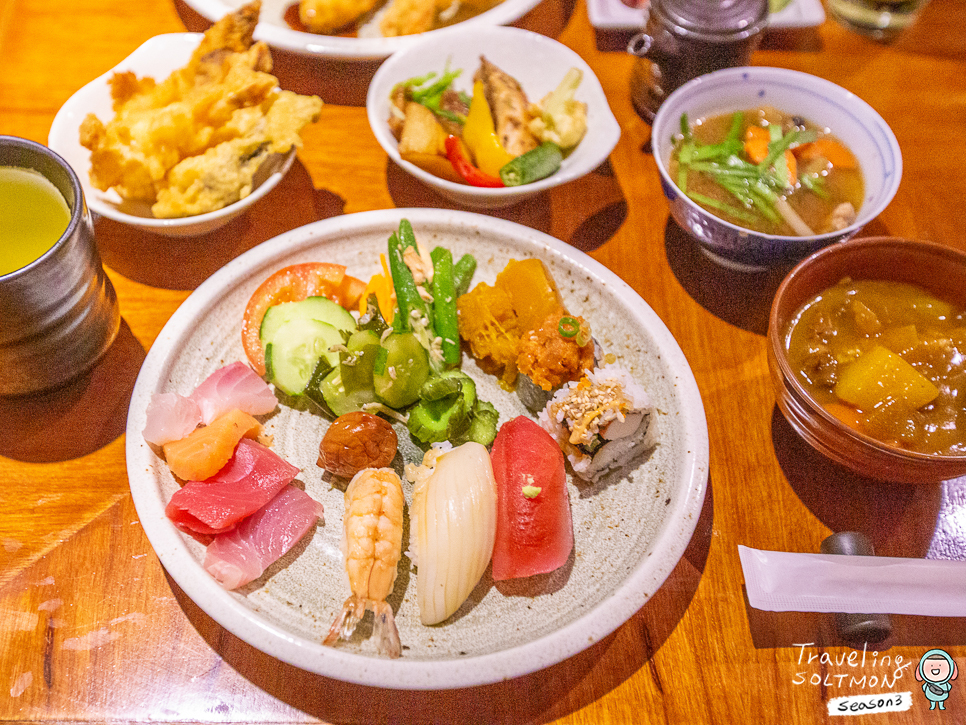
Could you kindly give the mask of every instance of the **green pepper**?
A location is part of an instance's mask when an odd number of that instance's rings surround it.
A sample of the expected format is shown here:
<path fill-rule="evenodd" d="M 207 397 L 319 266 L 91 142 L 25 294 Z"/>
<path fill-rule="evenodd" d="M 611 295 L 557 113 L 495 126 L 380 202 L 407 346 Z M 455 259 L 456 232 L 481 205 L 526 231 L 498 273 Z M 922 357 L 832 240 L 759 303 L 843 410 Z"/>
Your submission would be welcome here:
<path fill-rule="evenodd" d="M 517 186 L 531 183 L 549 176 L 559 170 L 562 160 L 562 153 L 559 146 L 552 142 L 545 142 L 538 147 L 515 158 L 500 169 L 500 178 L 506 186 Z"/>

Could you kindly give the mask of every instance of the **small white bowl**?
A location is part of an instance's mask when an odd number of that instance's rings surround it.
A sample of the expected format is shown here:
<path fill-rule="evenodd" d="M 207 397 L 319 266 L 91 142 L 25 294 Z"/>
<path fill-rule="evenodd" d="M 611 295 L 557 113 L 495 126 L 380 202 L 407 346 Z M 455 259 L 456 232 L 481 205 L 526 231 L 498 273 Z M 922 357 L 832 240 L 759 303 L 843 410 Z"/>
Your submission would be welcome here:
<path fill-rule="evenodd" d="M 509 206 L 551 188 L 584 176 L 606 160 L 620 138 L 620 128 L 610 109 L 599 81 L 589 65 L 576 53 L 559 42 L 542 35 L 514 27 L 476 27 L 425 37 L 422 41 L 392 55 L 377 71 L 369 87 L 366 106 L 370 125 L 378 141 L 393 161 L 409 173 L 451 200 L 468 207 L 491 209 Z M 551 176 L 528 185 L 500 188 L 482 188 L 458 183 L 438 177 L 401 158 L 396 140 L 388 126 L 391 90 L 398 82 L 433 71 L 439 73 L 446 67 L 464 70 L 453 86 L 471 93 L 474 74 L 479 66 L 481 55 L 518 80 L 531 102 L 538 102 L 548 93 L 555 89 L 569 68 L 576 67 L 583 71 L 583 79 L 576 93 L 576 99 L 588 104 L 586 134 L 579 144 L 563 161 L 561 168 Z"/>
<path fill-rule="evenodd" d="M 722 70 L 696 78 L 675 91 L 664 101 L 655 117 L 652 128 L 652 145 L 665 194 L 670 202 L 672 215 L 679 225 L 692 235 L 707 255 L 728 266 L 748 270 L 758 270 L 795 263 L 822 247 L 848 239 L 884 210 L 897 192 L 902 172 L 901 152 L 895 136 L 881 116 L 863 100 L 843 88 L 821 78 L 793 70 L 764 67 L 741 67 Z M 800 115 L 830 131 L 850 148 L 858 160 L 864 179 L 865 197 L 855 222 L 843 230 L 809 237 L 781 236 L 750 231 L 712 215 L 679 191 L 668 171 L 673 148 L 672 136 L 679 131 L 681 114 L 686 112 L 691 120 L 762 106 L 770 105 L 787 114 Z"/>
<path fill-rule="evenodd" d="M 381 37 L 364 38 L 319 34 L 292 29 L 285 18 L 294 0 L 263 0 L 258 23 L 254 36 L 256 40 L 262 40 L 272 47 L 302 55 L 350 62 L 361 61 L 382 60 L 399 50 L 412 46 L 428 33 L 385 38 Z M 455 25 L 427 32 L 433 35 L 445 34 L 455 28 L 492 26 L 514 23 L 539 4 L 542 0 L 505 0 L 486 11 Z M 205 18 L 213 22 L 244 5 L 246 0 L 185 0 L 186 4 Z"/>
<path fill-rule="evenodd" d="M 123 200 L 115 190 L 102 191 L 94 188 L 90 181 L 90 151 L 80 144 L 79 127 L 88 113 L 93 113 L 105 124 L 114 116 L 109 81 L 115 72 L 132 71 L 139 77 L 150 76 L 160 82 L 175 70 L 184 66 L 203 37 L 201 33 L 178 33 L 155 36 L 147 41 L 113 69 L 86 85 L 74 94 L 56 114 L 48 136 L 48 146 L 63 157 L 73 168 L 80 178 L 91 212 L 159 235 L 179 237 L 201 235 L 217 229 L 243 213 L 253 204 L 272 190 L 290 168 L 295 158 L 295 149 L 284 155 L 275 154 L 264 163 L 255 178 L 255 186 L 248 196 L 219 210 L 189 217 L 166 219 L 154 218 L 148 203 Z"/>

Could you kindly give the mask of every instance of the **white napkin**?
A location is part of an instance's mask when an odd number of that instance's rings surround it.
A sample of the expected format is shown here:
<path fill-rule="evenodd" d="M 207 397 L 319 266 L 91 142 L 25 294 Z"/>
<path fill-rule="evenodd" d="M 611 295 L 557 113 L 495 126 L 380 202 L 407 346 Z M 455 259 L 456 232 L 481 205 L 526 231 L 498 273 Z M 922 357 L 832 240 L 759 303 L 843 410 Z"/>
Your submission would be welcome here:
<path fill-rule="evenodd" d="M 958 617 L 966 616 L 966 561 L 792 553 L 759 550 L 739 545 L 738 549 L 750 604 L 754 608 L 769 611 L 836 612 L 853 613 L 882 613 Z"/>

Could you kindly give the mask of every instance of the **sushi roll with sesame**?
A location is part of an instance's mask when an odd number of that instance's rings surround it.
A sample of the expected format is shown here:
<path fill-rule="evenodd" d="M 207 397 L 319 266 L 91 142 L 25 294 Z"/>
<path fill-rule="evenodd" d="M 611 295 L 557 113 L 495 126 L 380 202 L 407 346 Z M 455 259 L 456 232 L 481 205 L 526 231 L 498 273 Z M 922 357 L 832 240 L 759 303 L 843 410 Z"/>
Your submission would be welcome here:
<path fill-rule="evenodd" d="M 586 372 L 579 380 L 569 382 L 557 391 L 538 416 L 538 421 L 555 439 L 568 459 L 575 474 L 586 481 L 594 482 L 610 471 L 619 468 L 656 444 L 652 406 L 647 392 L 632 377 L 628 371 L 613 363 Z"/>

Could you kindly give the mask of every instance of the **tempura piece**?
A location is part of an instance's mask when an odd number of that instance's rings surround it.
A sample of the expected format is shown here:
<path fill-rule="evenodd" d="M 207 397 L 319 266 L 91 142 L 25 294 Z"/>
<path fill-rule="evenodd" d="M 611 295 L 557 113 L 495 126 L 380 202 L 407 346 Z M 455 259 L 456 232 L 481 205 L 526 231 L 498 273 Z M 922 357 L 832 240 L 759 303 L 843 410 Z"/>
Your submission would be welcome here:
<path fill-rule="evenodd" d="M 299 4 L 299 14 L 300 20 L 309 31 L 317 33 L 332 33 L 355 21 L 375 7 L 379 0 L 302 0 Z"/>
<path fill-rule="evenodd" d="M 115 117 L 105 125 L 92 113 L 80 124 L 80 143 L 91 151 L 91 183 L 100 190 L 114 188 L 123 199 L 151 202 L 153 215 L 160 218 L 182 217 L 218 210 L 250 194 L 258 168 L 274 153 L 283 154 L 302 144 L 298 132 L 319 117 L 322 101 L 314 96 L 301 96 L 279 89 L 277 78 L 271 75 L 272 62 L 268 46 L 252 39 L 261 3 L 257 0 L 217 22 L 207 32 L 187 64 L 159 84 L 151 78 L 138 79 L 132 72 L 115 73 L 110 81 Z"/>
<path fill-rule="evenodd" d="M 433 28 L 437 12 L 437 5 L 436 0 L 391 0 L 380 20 L 379 25 L 380 31 L 383 37 L 391 37 L 414 34 L 428 31 Z"/>

